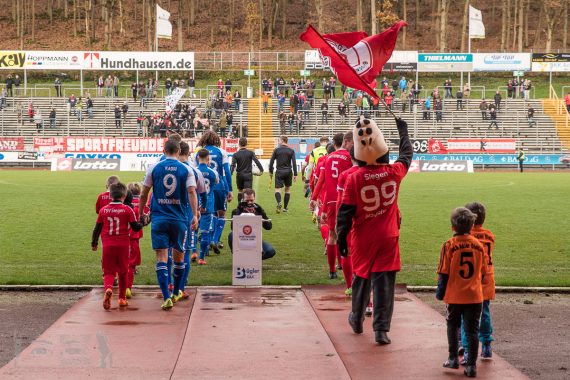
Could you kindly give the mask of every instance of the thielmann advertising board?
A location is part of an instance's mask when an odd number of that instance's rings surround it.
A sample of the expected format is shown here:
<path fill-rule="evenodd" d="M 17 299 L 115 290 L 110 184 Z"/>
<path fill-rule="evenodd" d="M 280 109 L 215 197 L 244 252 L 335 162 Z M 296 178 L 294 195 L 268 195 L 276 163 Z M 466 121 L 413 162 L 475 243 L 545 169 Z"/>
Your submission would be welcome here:
<path fill-rule="evenodd" d="M 531 71 L 531 53 L 473 53 L 473 71 L 492 71 L 496 72 L 505 71 Z"/>
<path fill-rule="evenodd" d="M 0 51 L 0 69 L 11 70 L 19 69 L 34 70 L 136 70 L 171 71 L 183 71 L 194 70 L 194 52 L 118 52 L 84 51 Z"/>
<path fill-rule="evenodd" d="M 448 53 L 450 54 L 442 53 L 431 53 L 427 54 L 418 54 L 418 71 L 423 72 L 455 72 L 459 71 L 468 72 L 473 70 L 473 54 Z"/>

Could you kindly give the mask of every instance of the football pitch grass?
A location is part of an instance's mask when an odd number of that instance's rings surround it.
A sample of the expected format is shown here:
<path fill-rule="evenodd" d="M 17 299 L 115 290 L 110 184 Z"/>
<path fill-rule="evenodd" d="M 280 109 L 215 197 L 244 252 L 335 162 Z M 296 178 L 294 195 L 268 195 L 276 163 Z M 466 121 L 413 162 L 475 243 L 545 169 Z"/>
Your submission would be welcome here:
<path fill-rule="evenodd" d="M 396 281 L 414 285 L 434 285 L 441 244 L 451 236 L 449 216 L 452 209 L 474 200 L 484 203 L 488 209 L 486 225 L 496 236 L 494 259 L 496 283 L 503 286 L 570 286 L 570 239 L 568 214 L 570 179 L 569 173 L 537 172 L 526 173 L 504 172 L 482 172 L 473 174 L 420 173 L 407 175 L 401 187 L 399 203 L 403 218 L 400 241 L 403 267 Z M 101 285 L 101 243 L 97 253 L 90 250 L 91 233 L 96 219 L 94 205 L 98 194 L 103 191 L 106 178 L 111 172 L 64 172 L 5 170 L 0 172 L 0 284 L 18 284 L 43 285 L 78 284 Z M 258 201 L 273 220 L 273 230 L 264 232 L 263 238 L 275 246 L 278 255 L 263 263 L 263 285 L 338 284 L 343 280 L 329 280 L 323 242 L 311 218 L 300 182 L 295 183 L 289 213 L 276 214 L 273 190 L 268 188 L 268 176 L 264 175 L 254 181 Z M 223 238 L 226 246 L 219 256 L 212 253 L 207 259 L 208 266 L 192 265 L 189 285 L 231 285 L 231 257 L 227 243 L 228 224 Z M 135 280 L 136 284 L 156 284 L 154 266 L 155 258 L 150 246 L 150 228 L 145 226 L 145 237 L 141 240 L 142 262 Z M 124 183 L 142 180 L 143 172 L 116 172 Z M 237 205 L 235 200 L 227 206 L 231 210 Z"/>

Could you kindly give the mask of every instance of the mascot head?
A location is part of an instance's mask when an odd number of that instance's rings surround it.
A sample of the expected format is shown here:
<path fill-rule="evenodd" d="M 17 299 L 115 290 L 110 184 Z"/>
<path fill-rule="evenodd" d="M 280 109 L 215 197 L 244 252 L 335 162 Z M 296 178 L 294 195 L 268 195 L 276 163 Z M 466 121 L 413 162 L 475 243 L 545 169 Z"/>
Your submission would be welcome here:
<path fill-rule="evenodd" d="M 361 116 L 359 120 L 356 123 L 353 132 L 355 158 L 360 166 L 377 164 L 382 163 L 388 163 L 388 147 L 382 133 L 374 120 Z"/>

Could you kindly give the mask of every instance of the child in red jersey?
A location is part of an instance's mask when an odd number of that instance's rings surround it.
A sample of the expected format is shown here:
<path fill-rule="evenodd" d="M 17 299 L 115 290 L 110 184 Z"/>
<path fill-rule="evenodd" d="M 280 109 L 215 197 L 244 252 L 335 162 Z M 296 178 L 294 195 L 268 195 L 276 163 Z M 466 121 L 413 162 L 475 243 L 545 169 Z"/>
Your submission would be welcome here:
<path fill-rule="evenodd" d="M 449 349 L 449 357 L 442 367 L 455 369 L 459 368 L 458 351 L 458 333 L 462 319 L 467 339 L 467 349 L 469 353 L 464 374 L 468 377 L 476 377 L 476 363 L 479 343 L 478 338 L 479 326 L 483 299 L 483 278 L 487 272 L 487 262 L 483 245 L 470 233 L 476 218 L 475 214 L 462 206 L 454 210 L 451 215 L 451 224 L 455 235 L 443 244 L 438 269 L 439 278 L 436 294 L 436 299 L 444 301 L 447 307 L 447 333 Z"/>
<path fill-rule="evenodd" d="M 127 194 L 127 189 L 125 185 L 121 183 L 116 183 L 109 186 L 109 192 L 112 202 L 100 209 L 96 224 L 93 233 L 91 246 L 93 251 L 97 251 L 99 236 L 101 236 L 103 246 L 102 263 L 104 278 L 105 297 L 103 303 L 104 309 L 108 310 L 111 306 L 111 299 L 113 292 L 113 284 L 115 276 L 118 272 L 119 282 L 119 306 L 127 306 L 126 295 L 126 285 L 129 262 L 130 240 L 130 234 L 131 230 L 138 231 L 142 229 L 142 225 L 137 220 L 134 211 L 129 206 L 122 204 Z"/>
<path fill-rule="evenodd" d="M 132 297 L 132 288 L 136 271 L 136 267 L 141 264 L 140 240 L 143 236 L 143 230 L 138 231 L 132 231 L 130 235 L 130 245 L 129 266 L 127 280 L 126 298 L 129 299 Z M 140 206 L 139 202 L 141 190 L 141 185 L 138 183 L 129 183 L 127 186 L 128 191 L 132 194 L 132 204 L 135 215 L 138 215 Z M 145 214 L 149 214 L 149 208 L 145 206 Z"/>
<path fill-rule="evenodd" d="M 95 207 L 96 211 L 97 215 L 98 214 L 101 208 L 109 204 L 112 201 L 109 191 L 110 186 L 114 184 L 119 183 L 119 178 L 116 176 L 109 176 L 106 182 L 106 191 L 100 194 L 99 195 L 97 199 Z"/>

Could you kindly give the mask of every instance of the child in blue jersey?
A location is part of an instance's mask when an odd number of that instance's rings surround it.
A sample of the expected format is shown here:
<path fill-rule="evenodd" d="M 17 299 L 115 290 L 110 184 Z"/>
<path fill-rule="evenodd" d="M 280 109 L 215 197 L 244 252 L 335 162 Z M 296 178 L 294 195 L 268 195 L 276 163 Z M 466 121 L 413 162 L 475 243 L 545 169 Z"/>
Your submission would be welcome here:
<path fill-rule="evenodd" d="M 180 286 L 184 273 L 184 248 L 188 233 L 189 219 L 192 230 L 197 227 L 199 214 L 196 191 L 196 179 L 190 168 L 178 161 L 178 155 L 180 151 L 180 143 L 169 139 L 165 144 L 164 149 L 166 159 L 148 168 L 143 184 L 143 189 L 140 199 L 140 204 L 146 204 L 150 190 L 153 190 L 151 205 L 152 221 L 151 234 L 152 246 L 156 253 L 157 262 L 156 267 L 157 278 L 164 300 L 162 307 L 164 311 L 172 308 L 173 304 L 181 298 Z M 173 249 L 174 272 L 174 289 L 171 297 L 168 287 L 168 278 L 167 261 L 169 248 Z M 149 219 L 141 206 L 139 216 L 143 222 L 148 223 Z"/>
<path fill-rule="evenodd" d="M 205 257 L 210 245 L 212 236 L 211 231 L 211 226 L 213 217 L 215 210 L 213 187 L 220 182 L 219 181 L 218 173 L 209 167 L 210 153 L 207 149 L 202 149 L 197 153 L 198 164 L 199 162 L 198 169 L 201 173 L 204 179 L 206 191 L 203 196 L 200 197 L 199 201 L 201 216 L 199 223 L 200 237 L 200 253 L 198 263 L 200 265 L 206 265 Z"/>
<path fill-rule="evenodd" d="M 220 253 L 219 249 L 224 247 L 220 240 L 225 224 L 225 217 L 227 206 L 227 202 L 231 202 L 233 198 L 232 187 L 232 180 L 228 156 L 224 149 L 220 149 L 221 143 L 220 138 L 215 132 L 208 130 L 202 136 L 197 145 L 209 151 L 210 155 L 210 168 L 217 172 L 219 178 L 219 182 L 212 186 L 214 199 L 214 205 L 215 213 L 212 218 L 213 234 L 210 246 L 216 254 Z"/>

